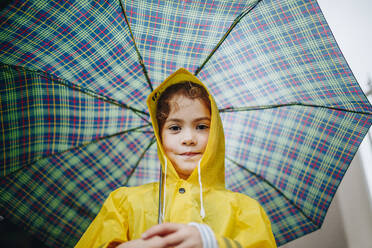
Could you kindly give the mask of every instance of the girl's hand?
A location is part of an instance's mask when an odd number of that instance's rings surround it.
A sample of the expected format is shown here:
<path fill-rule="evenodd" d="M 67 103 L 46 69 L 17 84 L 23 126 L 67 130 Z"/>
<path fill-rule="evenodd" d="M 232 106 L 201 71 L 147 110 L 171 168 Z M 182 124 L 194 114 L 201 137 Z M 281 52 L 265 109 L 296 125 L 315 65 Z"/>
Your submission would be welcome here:
<path fill-rule="evenodd" d="M 142 234 L 142 241 L 149 241 L 153 242 L 155 246 L 150 246 L 148 247 L 165 248 L 169 247 L 196 248 L 203 248 L 202 239 L 198 229 L 196 227 L 184 224 L 168 223 L 163 224 L 155 225 Z M 159 239 L 152 240 L 157 237 Z"/>

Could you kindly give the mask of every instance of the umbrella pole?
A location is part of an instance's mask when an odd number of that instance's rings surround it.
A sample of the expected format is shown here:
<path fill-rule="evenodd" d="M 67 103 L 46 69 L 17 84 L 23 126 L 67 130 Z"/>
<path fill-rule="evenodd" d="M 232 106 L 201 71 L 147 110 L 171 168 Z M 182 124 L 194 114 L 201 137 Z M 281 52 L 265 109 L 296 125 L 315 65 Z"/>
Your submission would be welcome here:
<path fill-rule="evenodd" d="M 159 195 L 158 212 L 158 224 L 161 224 L 162 223 L 161 212 L 161 200 L 163 180 L 162 173 L 161 163 L 160 165 L 160 170 L 159 187 Z"/>

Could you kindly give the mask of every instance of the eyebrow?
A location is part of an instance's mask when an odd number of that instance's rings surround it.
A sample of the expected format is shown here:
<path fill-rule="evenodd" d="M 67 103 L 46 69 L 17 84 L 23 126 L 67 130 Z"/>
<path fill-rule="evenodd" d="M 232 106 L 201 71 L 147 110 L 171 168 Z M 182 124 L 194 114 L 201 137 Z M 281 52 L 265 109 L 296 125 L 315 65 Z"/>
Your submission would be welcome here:
<path fill-rule="evenodd" d="M 210 121 L 212 120 L 208 117 L 202 117 L 198 118 L 192 121 L 195 122 L 206 120 Z M 183 120 L 181 119 L 174 118 L 170 119 L 167 119 L 166 122 L 183 122 Z"/>
<path fill-rule="evenodd" d="M 212 120 L 208 117 L 201 117 L 196 119 L 195 118 L 194 122 L 205 120 L 211 121 Z"/>

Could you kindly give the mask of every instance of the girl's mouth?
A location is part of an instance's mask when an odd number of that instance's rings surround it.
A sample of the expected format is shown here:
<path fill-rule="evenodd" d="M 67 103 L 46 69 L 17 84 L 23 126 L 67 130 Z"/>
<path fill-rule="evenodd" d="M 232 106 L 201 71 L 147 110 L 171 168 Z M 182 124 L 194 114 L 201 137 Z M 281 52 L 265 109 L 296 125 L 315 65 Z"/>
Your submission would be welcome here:
<path fill-rule="evenodd" d="M 201 154 L 198 152 L 186 152 L 179 155 L 190 157 L 191 157 Z"/>

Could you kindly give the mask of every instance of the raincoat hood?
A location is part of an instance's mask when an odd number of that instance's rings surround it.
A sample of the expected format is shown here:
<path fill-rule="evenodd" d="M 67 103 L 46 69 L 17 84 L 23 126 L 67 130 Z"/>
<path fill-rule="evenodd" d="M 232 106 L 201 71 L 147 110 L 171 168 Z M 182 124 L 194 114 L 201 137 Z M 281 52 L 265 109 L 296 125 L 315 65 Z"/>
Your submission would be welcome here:
<path fill-rule="evenodd" d="M 156 113 L 158 100 L 164 90 L 170 86 L 185 81 L 190 81 L 200 85 L 205 88 L 208 93 L 211 106 L 211 122 L 208 143 L 200 163 L 200 172 L 202 179 L 203 187 L 207 188 L 212 187 L 216 189 L 220 189 L 225 188 L 225 169 L 224 165 L 225 149 L 225 141 L 222 123 L 219 114 L 217 106 L 212 96 L 206 87 L 201 81 L 188 71 L 185 69 L 181 68 L 172 74 L 148 96 L 147 102 L 153 127 L 157 142 L 158 151 L 158 155 L 162 165 L 162 170 L 163 174 L 167 171 L 167 180 L 181 180 L 172 163 L 168 158 L 166 158 L 159 133 L 159 128 L 156 117 Z M 186 181 L 192 184 L 199 185 L 198 176 L 198 171 L 196 167 L 193 172 Z M 168 169 L 164 169 L 166 165 Z"/>

